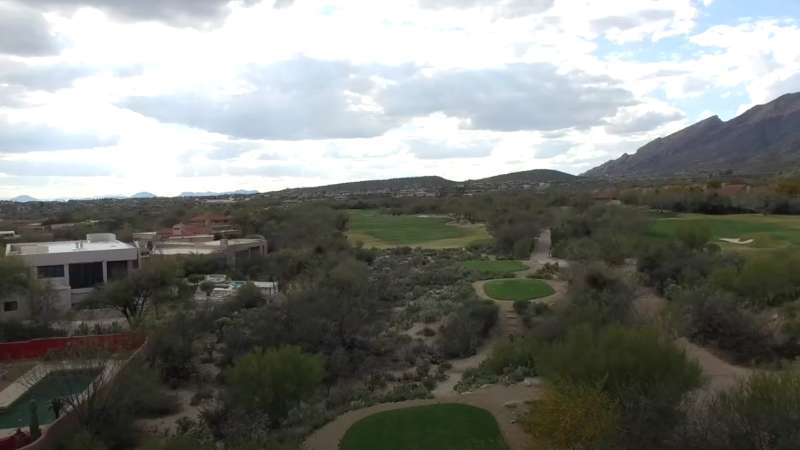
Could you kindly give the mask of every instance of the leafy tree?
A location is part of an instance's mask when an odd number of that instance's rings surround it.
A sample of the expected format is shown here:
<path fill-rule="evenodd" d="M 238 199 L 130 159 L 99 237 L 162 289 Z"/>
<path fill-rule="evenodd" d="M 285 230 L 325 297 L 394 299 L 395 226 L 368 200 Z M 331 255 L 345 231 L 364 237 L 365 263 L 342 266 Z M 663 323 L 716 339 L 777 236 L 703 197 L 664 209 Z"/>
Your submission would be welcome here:
<path fill-rule="evenodd" d="M 199 287 L 201 291 L 205 293 L 206 297 L 210 297 L 211 293 L 215 290 L 216 285 L 215 283 L 211 281 L 205 280 L 200 283 Z"/>
<path fill-rule="evenodd" d="M 299 347 L 285 346 L 276 349 L 258 350 L 239 359 L 232 368 L 226 372 L 226 380 L 234 401 L 252 410 L 260 410 L 267 413 L 273 425 L 278 425 L 296 404 L 312 395 L 324 378 L 324 364 L 320 357 L 304 353 Z"/>
<path fill-rule="evenodd" d="M 15 294 L 22 294 L 26 293 L 29 287 L 30 269 L 26 266 L 22 260 L 14 257 L 4 257 L 0 259 L 0 296 L 9 296 Z"/>
<path fill-rule="evenodd" d="M 135 326 L 140 323 L 146 310 L 154 302 L 175 297 L 173 291 L 177 291 L 176 287 L 177 269 L 174 265 L 165 263 L 152 263 L 138 270 L 131 273 L 126 279 L 110 283 L 94 292 L 88 303 L 109 305 L 117 309 L 123 314 L 130 325 Z"/>

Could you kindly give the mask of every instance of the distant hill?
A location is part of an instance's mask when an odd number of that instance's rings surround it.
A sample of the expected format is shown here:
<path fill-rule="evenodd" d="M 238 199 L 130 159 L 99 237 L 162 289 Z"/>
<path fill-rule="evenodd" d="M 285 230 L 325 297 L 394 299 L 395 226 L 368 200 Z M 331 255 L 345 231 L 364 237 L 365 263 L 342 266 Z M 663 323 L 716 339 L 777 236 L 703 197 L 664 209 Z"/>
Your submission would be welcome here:
<path fill-rule="evenodd" d="M 237 191 L 219 192 L 182 192 L 178 197 L 209 197 L 231 195 L 251 195 L 258 194 L 258 191 L 254 190 L 235 190 Z"/>
<path fill-rule="evenodd" d="M 462 183 L 437 176 L 412 177 L 352 182 L 305 188 L 289 189 L 281 192 L 291 194 L 323 195 L 377 193 L 395 193 L 403 191 L 410 191 L 421 190 L 433 192 L 455 188 L 460 185 L 479 184 L 527 184 L 565 182 L 576 181 L 579 177 L 553 170 L 538 169 L 495 176 L 477 180 L 470 180 Z"/>
<path fill-rule="evenodd" d="M 754 107 L 726 123 L 716 116 L 711 117 L 666 137 L 657 139 L 642 147 L 633 155 L 625 154 L 588 171 L 584 175 L 594 177 L 660 177 L 709 173 L 731 172 L 737 174 L 771 174 L 800 167 L 800 93 L 784 95 L 769 103 Z"/>
<path fill-rule="evenodd" d="M 40 201 L 39 200 L 35 198 L 28 195 L 19 195 L 21 196 L 14 197 L 10 199 L 9 200 L 13 202 L 23 203 Z"/>
<path fill-rule="evenodd" d="M 559 183 L 576 181 L 579 177 L 555 170 L 541 169 L 535 169 L 533 170 L 523 171 L 500 175 L 473 181 L 495 183 L 511 183 L 515 184 L 532 183 Z"/>
<path fill-rule="evenodd" d="M 142 199 L 154 198 L 157 196 L 149 192 L 139 192 L 133 195 L 129 198 Z"/>
<path fill-rule="evenodd" d="M 340 193 L 393 192 L 405 190 L 414 190 L 418 189 L 435 190 L 454 186 L 456 182 L 437 176 L 424 176 L 422 177 L 415 177 L 399 178 L 380 180 L 372 180 L 344 183 L 307 188 L 291 189 L 288 191 L 302 191 L 312 193 Z"/>

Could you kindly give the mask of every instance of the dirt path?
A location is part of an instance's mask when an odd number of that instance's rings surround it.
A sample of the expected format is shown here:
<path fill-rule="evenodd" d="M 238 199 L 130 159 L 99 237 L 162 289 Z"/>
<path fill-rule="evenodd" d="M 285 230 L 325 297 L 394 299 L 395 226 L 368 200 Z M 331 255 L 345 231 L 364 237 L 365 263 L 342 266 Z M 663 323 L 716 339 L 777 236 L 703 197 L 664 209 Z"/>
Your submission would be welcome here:
<path fill-rule="evenodd" d="M 700 397 L 732 387 L 739 381 L 746 378 L 752 374 L 755 370 L 744 367 L 736 366 L 725 361 L 717 356 L 710 350 L 694 343 L 685 338 L 678 338 L 675 344 L 684 349 L 689 357 L 698 362 L 709 383 L 701 389 L 705 393 Z M 634 302 L 634 310 L 643 323 L 652 323 L 663 310 L 667 303 L 666 299 L 660 296 L 653 290 L 649 288 L 643 288 Z"/>
<path fill-rule="evenodd" d="M 513 302 L 494 300 L 486 294 L 484 287 L 489 280 L 483 280 L 472 283 L 476 293 L 482 299 L 494 301 L 499 307 L 498 322 L 491 336 L 481 347 L 476 354 L 468 358 L 450 361 L 452 367 L 447 373 L 448 379 L 440 384 L 432 391 L 433 399 L 407 401 L 381 404 L 345 413 L 310 435 L 304 444 L 304 450 L 338 450 L 339 443 L 349 428 L 358 421 L 376 413 L 416 406 L 450 403 L 467 404 L 485 409 L 494 415 L 497 420 L 504 438 L 511 450 L 527 450 L 530 445 L 530 438 L 516 421 L 516 409 L 523 407 L 524 403 L 536 399 L 541 391 L 539 387 L 522 384 L 508 386 L 494 385 L 472 392 L 461 394 L 455 392 L 454 387 L 461 379 L 467 369 L 478 367 L 489 356 L 494 345 L 510 336 L 524 334 L 524 326 L 520 317 L 513 309 Z M 514 273 L 516 277 L 523 278 L 535 271 L 545 263 L 559 263 L 562 268 L 568 265 L 565 261 L 550 257 L 551 238 L 549 229 L 544 231 L 537 240 L 536 249 L 526 263 L 528 269 Z M 546 280 L 557 293 L 536 301 L 555 303 L 564 297 L 567 287 L 566 282 Z"/>
<path fill-rule="evenodd" d="M 450 397 L 421 400 L 413 400 L 395 403 L 380 404 L 346 413 L 314 432 L 304 443 L 304 450 L 338 450 L 340 442 L 349 428 L 361 419 L 377 413 L 417 406 L 451 403 L 465 404 L 485 409 L 493 414 L 497 420 L 503 437 L 511 450 L 527 450 L 530 443 L 530 438 L 516 422 L 515 409 L 522 407 L 524 402 L 534 400 L 538 397 L 539 390 L 535 387 L 527 387 L 523 385 L 507 386 L 499 386 L 495 385 L 470 393 Z"/>

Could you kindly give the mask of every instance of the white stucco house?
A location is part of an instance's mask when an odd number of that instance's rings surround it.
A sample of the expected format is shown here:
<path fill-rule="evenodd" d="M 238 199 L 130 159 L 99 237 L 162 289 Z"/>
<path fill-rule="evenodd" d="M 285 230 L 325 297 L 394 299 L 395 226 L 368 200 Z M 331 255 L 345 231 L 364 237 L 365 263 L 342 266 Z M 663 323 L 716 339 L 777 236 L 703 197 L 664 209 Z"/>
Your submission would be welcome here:
<path fill-rule="evenodd" d="M 126 277 L 130 271 L 138 269 L 140 264 L 140 255 L 137 247 L 117 240 L 115 235 L 110 233 L 88 234 L 85 240 L 29 243 L 11 243 L 6 245 L 6 256 L 18 257 L 29 266 L 33 276 L 45 283 L 49 283 L 57 298 L 53 307 L 64 312 L 87 297 L 96 286 L 114 280 Z M 9 320 L 22 320 L 30 318 L 31 312 L 30 300 L 20 297 L 3 299 L 0 308 L 0 321 Z"/>

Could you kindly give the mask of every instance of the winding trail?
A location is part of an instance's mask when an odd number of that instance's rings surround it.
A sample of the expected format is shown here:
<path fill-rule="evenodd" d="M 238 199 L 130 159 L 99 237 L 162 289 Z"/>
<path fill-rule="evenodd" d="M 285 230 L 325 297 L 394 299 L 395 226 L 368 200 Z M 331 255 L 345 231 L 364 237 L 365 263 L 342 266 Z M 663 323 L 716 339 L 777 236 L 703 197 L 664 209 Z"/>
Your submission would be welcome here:
<path fill-rule="evenodd" d="M 447 373 L 447 380 L 438 384 L 432 392 L 434 399 L 413 400 L 394 403 L 386 403 L 344 413 L 311 434 L 304 443 L 304 450 L 338 450 L 340 442 L 349 428 L 360 420 L 376 413 L 417 406 L 450 403 L 456 403 L 474 406 L 487 410 L 495 417 L 505 440 L 511 450 L 527 450 L 530 445 L 530 437 L 516 421 L 516 409 L 524 407 L 525 403 L 537 399 L 541 392 L 538 384 L 499 385 L 485 386 L 473 392 L 457 393 L 454 389 L 467 369 L 476 368 L 489 356 L 495 344 L 511 337 L 523 334 L 524 328 L 521 319 L 513 308 L 513 302 L 494 300 L 486 294 L 484 286 L 491 279 L 474 282 L 473 287 L 480 298 L 494 301 L 499 307 L 498 322 L 491 335 L 474 356 L 450 361 L 452 367 Z M 565 268 L 567 262 L 550 257 L 550 230 L 545 230 L 537 240 L 536 248 L 529 260 L 524 262 L 529 268 L 515 273 L 516 277 L 523 278 L 533 273 L 546 263 L 558 263 Z M 548 297 L 536 300 L 548 303 L 555 303 L 562 299 L 566 292 L 566 282 L 546 280 L 554 289 L 556 293 Z"/>

